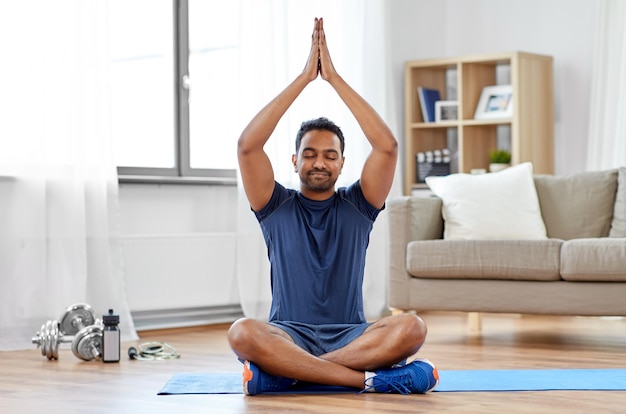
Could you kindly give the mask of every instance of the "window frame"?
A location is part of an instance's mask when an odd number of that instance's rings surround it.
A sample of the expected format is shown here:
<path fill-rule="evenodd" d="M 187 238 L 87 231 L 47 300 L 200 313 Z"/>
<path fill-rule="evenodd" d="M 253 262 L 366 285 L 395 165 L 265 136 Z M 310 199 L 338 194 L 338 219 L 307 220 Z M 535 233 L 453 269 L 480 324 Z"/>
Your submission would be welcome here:
<path fill-rule="evenodd" d="M 173 141 L 175 161 L 175 166 L 171 168 L 117 166 L 118 179 L 120 183 L 201 184 L 230 185 L 236 185 L 236 169 L 208 169 L 190 168 L 190 123 L 189 100 L 189 87 L 187 82 L 189 75 L 189 13 L 188 0 L 172 0 L 174 25 L 174 79 L 172 79 L 172 85 L 174 89 L 174 100 L 173 104 L 175 137 Z"/>

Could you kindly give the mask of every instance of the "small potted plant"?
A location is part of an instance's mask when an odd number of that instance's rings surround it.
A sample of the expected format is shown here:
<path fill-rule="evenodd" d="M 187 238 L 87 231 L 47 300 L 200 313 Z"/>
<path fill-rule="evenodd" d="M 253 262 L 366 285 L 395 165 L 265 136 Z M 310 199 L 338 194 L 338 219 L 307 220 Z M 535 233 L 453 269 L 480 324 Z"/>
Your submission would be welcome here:
<path fill-rule="evenodd" d="M 503 150 L 494 150 L 490 152 L 490 159 L 489 172 L 496 172 L 504 169 L 510 166 L 511 159 L 511 155 L 509 151 Z"/>

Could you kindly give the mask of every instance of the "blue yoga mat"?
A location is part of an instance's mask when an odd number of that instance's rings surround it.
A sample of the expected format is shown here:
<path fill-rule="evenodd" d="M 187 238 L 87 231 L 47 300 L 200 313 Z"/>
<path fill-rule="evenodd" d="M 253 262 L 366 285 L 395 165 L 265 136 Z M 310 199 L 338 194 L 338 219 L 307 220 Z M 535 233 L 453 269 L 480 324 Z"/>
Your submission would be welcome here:
<path fill-rule="evenodd" d="M 560 390 L 601 390 L 605 391 L 626 390 L 626 369 L 534 369 L 530 370 L 439 370 L 440 382 L 434 392 L 478 392 L 501 391 L 537 391 Z M 158 395 L 187 394 L 242 394 L 242 373 L 223 372 L 225 373 L 187 373 L 175 374 L 158 393 Z M 296 386 L 289 390 L 281 393 L 295 394 L 314 393 L 331 393 L 348 392 L 355 393 L 360 391 L 352 388 L 314 385 Z"/>
<path fill-rule="evenodd" d="M 471 370 L 439 371 L 440 377 L 440 383 L 435 391 L 445 392 L 514 391 L 584 390 L 626 390 L 626 369 L 533 369 L 531 370 Z"/>

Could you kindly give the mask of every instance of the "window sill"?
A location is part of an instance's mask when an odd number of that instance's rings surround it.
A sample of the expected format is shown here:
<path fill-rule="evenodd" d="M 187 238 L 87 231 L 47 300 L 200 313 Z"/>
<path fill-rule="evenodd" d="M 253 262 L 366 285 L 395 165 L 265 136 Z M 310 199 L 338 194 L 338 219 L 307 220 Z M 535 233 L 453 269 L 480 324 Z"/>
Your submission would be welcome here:
<path fill-rule="evenodd" d="M 237 179 L 234 177 L 198 177 L 162 176 L 129 175 L 128 175 L 118 175 L 118 180 L 120 184 L 154 184 L 177 185 L 212 185 L 235 186 L 237 185 Z"/>

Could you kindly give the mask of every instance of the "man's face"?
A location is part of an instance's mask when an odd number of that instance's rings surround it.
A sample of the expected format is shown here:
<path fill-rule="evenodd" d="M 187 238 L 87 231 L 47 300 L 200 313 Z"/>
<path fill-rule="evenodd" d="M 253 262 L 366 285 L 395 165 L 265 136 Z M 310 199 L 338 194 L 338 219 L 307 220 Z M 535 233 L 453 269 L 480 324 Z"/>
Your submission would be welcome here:
<path fill-rule="evenodd" d="M 344 159 L 341 152 L 341 146 L 339 138 L 332 132 L 325 130 L 311 130 L 303 135 L 298 153 L 292 157 L 295 170 L 299 175 L 301 183 L 301 190 L 303 194 L 309 198 L 316 199 L 324 199 L 330 197 L 334 191 L 334 187 L 343 166 Z"/>

